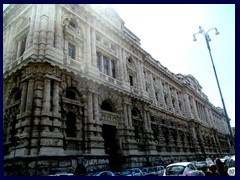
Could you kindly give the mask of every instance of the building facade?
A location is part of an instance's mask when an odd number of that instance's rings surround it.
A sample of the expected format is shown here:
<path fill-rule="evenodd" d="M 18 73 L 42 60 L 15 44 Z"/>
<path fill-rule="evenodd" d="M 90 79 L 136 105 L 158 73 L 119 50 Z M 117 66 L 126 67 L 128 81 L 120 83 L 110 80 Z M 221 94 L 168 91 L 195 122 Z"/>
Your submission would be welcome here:
<path fill-rule="evenodd" d="M 197 80 L 191 75 L 174 74 L 141 48 L 140 39 L 124 26 L 124 22 L 112 8 L 104 5 L 53 4 L 21 4 L 9 6 L 3 13 L 3 74 L 4 82 L 3 86 L 4 158 L 4 175 L 47 175 L 56 171 L 71 171 L 77 173 L 91 172 L 109 169 L 116 171 L 125 168 L 147 166 L 161 164 L 167 164 L 173 161 L 186 161 L 204 158 L 210 155 L 225 155 L 234 153 L 227 122 L 222 109 L 214 107 L 209 101 Z"/>

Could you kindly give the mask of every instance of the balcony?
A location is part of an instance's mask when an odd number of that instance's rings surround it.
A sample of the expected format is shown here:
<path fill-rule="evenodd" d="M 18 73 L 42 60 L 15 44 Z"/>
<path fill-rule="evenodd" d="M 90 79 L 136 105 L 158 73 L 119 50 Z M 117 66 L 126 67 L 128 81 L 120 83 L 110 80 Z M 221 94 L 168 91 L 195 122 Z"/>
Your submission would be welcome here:
<path fill-rule="evenodd" d="M 82 63 L 76 60 L 71 58 L 69 57 L 70 56 L 66 57 L 66 62 L 65 60 L 66 66 L 67 66 L 79 71 L 81 70 L 82 64 Z"/>
<path fill-rule="evenodd" d="M 99 75 L 100 73 L 100 78 L 106 82 L 110 84 L 114 85 L 118 87 L 122 87 L 123 86 L 121 81 L 118 80 L 112 77 L 100 72 Z"/>
<path fill-rule="evenodd" d="M 4 72 L 6 72 L 12 69 L 20 64 L 23 60 L 23 56 L 22 56 L 17 59 L 11 62 L 11 63 L 4 67 Z"/>
<path fill-rule="evenodd" d="M 131 86 L 130 85 L 130 89 L 132 93 L 136 95 L 140 95 L 140 92 L 138 88 Z"/>

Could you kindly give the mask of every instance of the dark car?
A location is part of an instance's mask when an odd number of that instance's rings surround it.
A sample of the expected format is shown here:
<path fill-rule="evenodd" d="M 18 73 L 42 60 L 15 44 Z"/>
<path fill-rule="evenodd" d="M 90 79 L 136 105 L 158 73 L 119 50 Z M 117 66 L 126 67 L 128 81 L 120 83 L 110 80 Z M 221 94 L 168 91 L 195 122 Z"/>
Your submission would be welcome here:
<path fill-rule="evenodd" d="M 142 171 L 138 168 L 134 168 L 130 169 L 124 170 L 120 172 L 120 176 L 143 176 L 143 175 Z"/>
<path fill-rule="evenodd" d="M 206 161 L 197 161 L 199 162 L 194 162 L 194 163 L 198 170 L 199 170 L 203 171 L 206 176 L 211 176 L 212 174 L 212 172 L 210 170 Z"/>

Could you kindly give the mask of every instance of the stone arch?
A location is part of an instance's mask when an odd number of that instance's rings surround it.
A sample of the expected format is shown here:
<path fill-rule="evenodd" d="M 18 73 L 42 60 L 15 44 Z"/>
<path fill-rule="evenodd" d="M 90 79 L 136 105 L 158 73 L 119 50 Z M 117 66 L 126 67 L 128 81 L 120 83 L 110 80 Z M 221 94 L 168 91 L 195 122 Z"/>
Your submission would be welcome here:
<path fill-rule="evenodd" d="M 112 102 L 110 99 L 106 99 L 108 100 L 104 100 L 101 104 L 100 108 L 103 110 L 112 112 L 116 112 L 116 111 Z"/>
<path fill-rule="evenodd" d="M 115 93 L 107 91 L 105 88 L 100 88 L 99 91 L 100 89 L 99 103 L 99 107 L 101 107 L 103 101 L 107 100 L 108 104 L 109 102 L 112 107 L 113 107 L 114 111 L 114 112 L 118 112 L 122 110 L 122 100 L 120 96 Z"/>
<path fill-rule="evenodd" d="M 72 87 L 66 87 L 63 92 L 62 90 L 61 107 L 62 110 L 61 117 L 63 121 L 63 132 L 64 136 L 72 138 L 82 137 L 83 134 L 82 129 L 84 122 L 84 101 L 83 96 L 75 87 L 71 86 Z M 67 140 L 66 143 L 67 145 Z"/>
<path fill-rule="evenodd" d="M 67 26 L 74 30 L 78 33 L 80 34 L 80 36 L 84 37 L 84 25 L 80 22 L 81 21 L 77 19 L 76 16 L 75 16 L 71 14 L 65 14 L 62 18 L 63 21 L 62 22 L 63 25 L 66 26 Z M 75 23 L 75 27 L 71 26 L 73 22 L 74 25 Z"/>

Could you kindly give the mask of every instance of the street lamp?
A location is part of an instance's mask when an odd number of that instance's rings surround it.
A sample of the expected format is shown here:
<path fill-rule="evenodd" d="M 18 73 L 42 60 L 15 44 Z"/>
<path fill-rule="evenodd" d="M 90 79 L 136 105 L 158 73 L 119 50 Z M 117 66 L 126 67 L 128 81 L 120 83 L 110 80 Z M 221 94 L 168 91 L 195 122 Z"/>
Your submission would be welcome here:
<path fill-rule="evenodd" d="M 208 34 L 211 30 L 215 30 L 215 35 L 218 35 L 219 33 L 217 29 L 218 28 L 213 28 L 209 29 L 206 33 L 200 25 L 199 27 L 199 32 L 194 34 L 193 35 L 193 41 L 197 41 L 196 36 L 198 34 L 202 34 L 205 38 L 205 39 L 207 46 L 210 55 L 213 68 L 217 83 L 219 91 L 221 98 L 222 103 L 224 111 L 227 121 L 228 126 L 230 133 L 231 139 L 234 146 L 233 136 L 229 120 L 225 105 L 221 90 L 218 79 L 216 71 L 213 60 L 211 52 L 211 49 L 209 43 L 211 40 Z"/>

